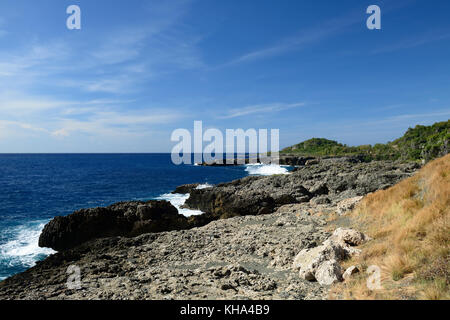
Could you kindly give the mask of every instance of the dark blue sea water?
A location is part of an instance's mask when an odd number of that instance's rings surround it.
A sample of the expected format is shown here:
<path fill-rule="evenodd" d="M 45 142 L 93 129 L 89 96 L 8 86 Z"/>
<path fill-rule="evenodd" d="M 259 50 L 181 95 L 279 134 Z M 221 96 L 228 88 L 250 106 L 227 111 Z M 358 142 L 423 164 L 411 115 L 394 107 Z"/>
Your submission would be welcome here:
<path fill-rule="evenodd" d="M 108 205 L 118 201 L 154 199 L 166 199 L 177 205 L 182 204 L 188 195 L 168 195 L 178 185 L 197 182 L 210 185 L 233 180 L 251 174 L 268 174 L 281 171 L 279 167 L 261 166 L 209 167 L 186 165 L 177 166 L 171 163 L 170 154 L 46 154 L 18 155 L 0 154 L 0 280 L 13 274 L 21 272 L 34 265 L 35 261 L 45 258 L 52 250 L 38 247 L 38 237 L 44 225 L 54 216 L 71 214 L 76 209 Z M 200 213 L 181 209 L 180 212 L 187 215 Z"/>

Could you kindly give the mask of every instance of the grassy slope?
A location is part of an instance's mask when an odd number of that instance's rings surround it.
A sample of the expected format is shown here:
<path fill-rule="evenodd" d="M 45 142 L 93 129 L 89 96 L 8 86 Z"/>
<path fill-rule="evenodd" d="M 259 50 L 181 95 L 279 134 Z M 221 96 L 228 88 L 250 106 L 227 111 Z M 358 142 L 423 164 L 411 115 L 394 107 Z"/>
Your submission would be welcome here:
<path fill-rule="evenodd" d="M 349 156 L 360 155 L 364 157 L 368 160 L 383 160 L 390 159 L 395 160 L 399 159 L 404 160 L 430 160 L 445 154 L 450 147 L 450 120 L 436 123 L 431 126 L 424 126 L 418 125 L 414 128 L 410 128 L 402 137 L 392 142 L 385 144 L 355 146 L 353 147 L 341 144 L 335 141 L 322 138 L 314 138 L 282 150 L 280 154 L 296 154 L 304 156 Z"/>
<path fill-rule="evenodd" d="M 355 227 L 365 232 L 374 239 L 362 247 L 363 253 L 358 257 L 346 262 L 344 266 L 357 265 L 363 270 L 350 280 L 336 286 L 332 291 L 342 298 L 351 299 L 450 299 L 449 285 L 450 281 L 450 154 L 429 163 L 415 175 L 386 190 L 378 191 L 365 197 L 361 203 L 350 215 L 355 222 Z M 369 265 L 378 265 L 381 269 L 382 289 L 373 291 L 368 289 L 366 283 L 368 276 L 366 271 Z"/>

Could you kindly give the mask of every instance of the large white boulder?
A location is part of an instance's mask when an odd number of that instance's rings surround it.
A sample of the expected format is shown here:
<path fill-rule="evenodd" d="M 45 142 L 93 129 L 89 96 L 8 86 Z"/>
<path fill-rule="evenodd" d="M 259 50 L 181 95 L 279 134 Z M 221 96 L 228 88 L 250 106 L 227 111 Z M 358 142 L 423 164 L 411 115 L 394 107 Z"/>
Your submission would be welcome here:
<path fill-rule="evenodd" d="M 338 282 L 342 281 L 342 270 L 337 260 L 332 259 L 324 262 L 317 268 L 315 275 L 316 280 L 322 285 L 331 285 Z"/>
<path fill-rule="evenodd" d="M 354 246 L 358 246 L 370 240 L 370 238 L 361 232 L 358 231 L 353 229 L 343 228 L 337 228 L 333 233 L 330 238 L 331 240 L 341 244 L 344 245 Z"/>
<path fill-rule="evenodd" d="M 304 249 L 295 257 L 293 265 L 293 270 L 299 270 L 299 274 L 300 278 L 307 280 L 312 281 L 316 279 L 315 274 L 318 267 L 324 262 L 329 260 L 333 260 L 340 261 L 344 259 L 346 255 L 344 248 L 340 245 L 331 241 L 325 241 L 322 245 L 314 248 Z"/>
<path fill-rule="evenodd" d="M 362 244 L 371 238 L 358 231 L 352 229 L 338 228 L 333 233 L 322 245 L 312 248 L 304 249 L 299 252 L 295 258 L 293 264 L 293 269 L 299 272 L 300 278 L 310 281 L 316 280 L 322 284 L 331 284 L 337 281 L 342 281 L 342 270 L 340 269 L 339 262 L 350 256 L 359 255 L 362 250 L 352 247 Z M 322 278 L 319 281 L 318 277 Z"/>

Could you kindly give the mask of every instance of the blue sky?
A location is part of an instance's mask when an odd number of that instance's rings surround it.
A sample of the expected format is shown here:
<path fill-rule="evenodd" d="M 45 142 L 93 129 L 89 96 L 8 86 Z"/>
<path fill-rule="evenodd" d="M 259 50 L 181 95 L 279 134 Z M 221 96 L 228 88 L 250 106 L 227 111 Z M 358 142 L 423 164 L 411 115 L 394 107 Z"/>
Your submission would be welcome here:
<path fill-rule="evenodd" d="M 205 128 L 279 128 L 281 148 L 312 137 L 325 137 L 353 145 L 386 142 L 400 136 L 410 126 L 448 120 L 450 116 L 450 2 L 417 0 L 374 1 L 268 0 L 251 1 L 217 0 L 138 0 L 128 1 L 2 0 L 0 4 L 0 152 L 169 152 L 174 144 L 170 140 L 171 131 L 178 128 L 192 129 L 194 120 L 202 120 Z M 381 6 L 382 30 L 367 30 L 365 9 L 372 4 Z M 66 29 L 66 7 L 78 4 L 82 12 L 82 30 Z"/>

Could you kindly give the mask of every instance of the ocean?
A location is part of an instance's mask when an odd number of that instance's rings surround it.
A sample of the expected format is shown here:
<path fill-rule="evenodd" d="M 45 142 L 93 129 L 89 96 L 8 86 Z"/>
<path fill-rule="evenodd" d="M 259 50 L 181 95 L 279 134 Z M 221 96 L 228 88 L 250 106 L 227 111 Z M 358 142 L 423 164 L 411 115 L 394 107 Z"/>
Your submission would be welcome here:
<path fill-rule="evenodd" d="M 189 165 L 173 165 L 169 154 L 0 154 L 0 280 L 30 268 L 39 260 L 43 259 L 54 251 L 50 249 L 38 247 L 38 239 L 43 226 L 55 216 L 67 215 L 78 209 L 109 205 L 119 201 L 161 199 L 169 200 L 184 215 L 200 214 L 200 211 L 180 208 L 189 195 L 177 194 L 169 194 L 179 185 L 190 183 L 201 183 L 201 187 L 208 187 L 217 183 L 230 181 L 249 175 L 264 175 L 288 173 L 289 168 L 272 165 L 250 165 L 219 167 L 212 167 Z"/>

